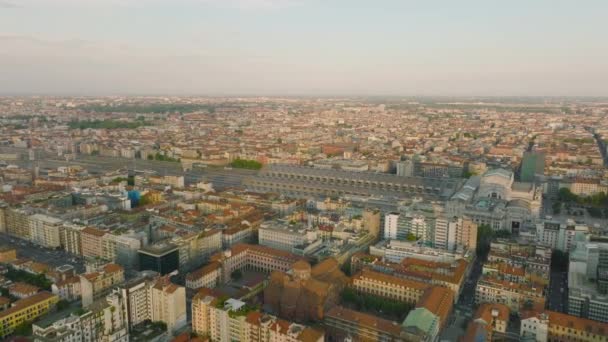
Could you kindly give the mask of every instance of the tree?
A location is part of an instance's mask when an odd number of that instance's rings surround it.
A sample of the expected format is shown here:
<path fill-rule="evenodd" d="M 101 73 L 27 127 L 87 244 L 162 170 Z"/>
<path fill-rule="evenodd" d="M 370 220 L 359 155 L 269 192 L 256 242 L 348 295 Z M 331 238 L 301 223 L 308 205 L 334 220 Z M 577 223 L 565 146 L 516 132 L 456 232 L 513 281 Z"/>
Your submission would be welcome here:
<path fill-rule="evenodd" d="M 231 273 L 231 278 L 234 280 L 239 280 L 241 279 L 243 275 L 241 270 L 237 269 Z"/>
<path fill-rule="evenodd" d="M 63 299 L 59 301 L 58 301 L 56 305 L 57 310 L 60 311 L 61 311 L 68 308 L 70 305 L 68 301 Z"/>
<path fill-rule="evenodd" d="M 553 214 L 557 215 L 558 214 L 561 212 L 562 203 L 558 201 L 557 201 L 552 204 L 552 208 Z"/>
<path fill-rule="evenodd" d="M 32 326 L 31 322 L 26 321 L 22 323 L 15 327 L 13 335 L 17 336 L 31 336 L 32 334 Z"/>
<path fill-rule="evenodd" d="M 417 239 L 417 238 L 414 234 L 410 233 L 408 233 L 406 237 L 406 240 L 409 241 L 416 241 Z"/>

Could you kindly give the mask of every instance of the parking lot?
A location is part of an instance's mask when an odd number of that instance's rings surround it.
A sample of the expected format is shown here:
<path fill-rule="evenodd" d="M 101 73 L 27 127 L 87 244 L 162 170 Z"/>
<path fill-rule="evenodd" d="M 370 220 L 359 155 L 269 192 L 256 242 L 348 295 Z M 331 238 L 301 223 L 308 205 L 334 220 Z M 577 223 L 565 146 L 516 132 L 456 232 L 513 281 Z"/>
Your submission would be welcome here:
<path fill-rule="evenodd" d="M 6 234 L 0 234 L 0 245 L 13 247 L 17 249 L 17 254 L 18 258 L 26 258 L 55 267 L 68 264 L 73 266 L 76 272 L 80 273 L 84 272 L 85 268 L 83 260 L 77 256 L 69 254 L 62 250 L 49 249 L 35 245 L 28 241 L 10 236 Z"/>

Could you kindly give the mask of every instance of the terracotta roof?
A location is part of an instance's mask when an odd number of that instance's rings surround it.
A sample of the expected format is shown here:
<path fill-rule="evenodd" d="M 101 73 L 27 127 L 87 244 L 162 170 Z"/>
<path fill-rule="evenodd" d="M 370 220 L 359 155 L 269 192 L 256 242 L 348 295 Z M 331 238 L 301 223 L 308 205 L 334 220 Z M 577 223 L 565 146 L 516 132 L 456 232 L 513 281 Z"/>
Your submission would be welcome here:
<path fill-rule="evenodd" d="M 11 302 L 12 301 L 8 298 L 3 296 L 0 296 L 0 306 L 4 306 L 10 304 Z"/>
<path fill-rule="evenodd" d="M 84 233 L 92 235 L 99 237 L 103 237 L 106 233 L 106 232 L 100 230 L 92 227 L 87 227 L 82 230 L 82 233 Z"/>
<path fill-rule="evenodd" d="M 435 315 L 439 316 L 442 324 L 446 321 L 447 317 L 451 311 L 453 306 L 454 300 L 454 295 L 453 291 L 447 288 L 438 286 L 432 286 L 426 290 L 421 298 L 417 304 L 417 307 L 424 307 Z"/>
<path fill-rule="evenodd" d="M 21 282 L 16 282 L 9 286 L 9 292 L 13 293 L 24 294 L 35 293 L 39 291 L 41 289 L 36 286 Z"/>
<path fill-rule="evenodd" d="M 218 269 L 222 266 L 221 265 L 220 263 L 216 261 L 212 261 L 212 262 L 194 271 L 187 274 L 186 279 L 189 280 L 193 280 L 197 279 Z"/>
<path fill-rule="evenodd" d="M 185 332 L 181 334 L 172 339 L 171 342 L 203 342 L 206 341 L 199 337 L 192 337 L 190 336 L 190 332 Z"/>
<path fill-rule="evenodd" d="M 343 320 L 351 323 L 357 325 L 374 330 L 392 334 L 394 336 L 399 336 L 401 332 L 401 326 L 396 322 L 391 321 L 376 317 L 376 316 L 352 310 L 339 306 L 335 306 L 326 313 L 326 318 L 333 318 Z"/>
<path fill-rule="evenodd" d="M 46 291 L 42 291 L 32 296 L 16 301 L 13 306 L 5 310 L 0 312 L 0 319 L 5 317 L 13 313 L 21 310 L 37 303 L 41 302 L 50 298 L 57 297 L 57 296 L 51 293 Z"/>
<path fill-rule="evenodd" d="M 315 342 L 321 340 L 324 336 L 324 332 L 313 328 L 307 327 L 302 331 L 298 337 L 298 340 L 304 342 Z"/>
<path fill-rule="evenodd" d="M 549 324 L 564 327 L 570 329 L 574 329 L 602 336 L 608 335 L 608 323 L 605 323 L 588 319 L 582 318 L 577 317 L 553 311 L 547 311 L 546 312 L 549 317 Z"/>
<path fill-rule="evenodd" d="M 509 316 L 510 312 L 509 307 L 503 304 L 493 303 L 482 303 L 476 311 L 473 317 L 475 319 L 481 319 L 489 325 L 493 320 L 492 313 L 495 309 L 498 314 L 496 318 L 502 321 L 509 322 Z"/>
<path fill-rule="evenodd" d="M 107 273 L 111 273 L 124 271 L 123 267 L 117 264 L 113 264 L 112 263 L 108 264 L 103 267 L 103 271 Z"/>
<path fill-rule="evenodd" d="M 405 279 L 382 273 L 373 271 L 366 269 L 364 269 L 352 277 L 353 280 L 358 279 L 367 278 L 392 284 L 399 286 L 421 290 L 427 289 L 431 285 L 420 282 L 412 280 Z"/>

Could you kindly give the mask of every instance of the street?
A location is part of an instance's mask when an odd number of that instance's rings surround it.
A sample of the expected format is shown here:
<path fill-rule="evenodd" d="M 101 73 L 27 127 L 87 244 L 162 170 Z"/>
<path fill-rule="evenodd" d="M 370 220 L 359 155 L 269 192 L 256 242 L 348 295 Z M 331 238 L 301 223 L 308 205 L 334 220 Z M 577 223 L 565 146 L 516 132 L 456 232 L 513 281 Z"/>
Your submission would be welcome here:
<path fill-rule="evenodd" d="M 568 273 L 564 272 L 552 271 L 550 277 L 550 283 L 548 288 L 547 299 L 547 308 L 550 310 L 567 313 L 568 289 Z"/>

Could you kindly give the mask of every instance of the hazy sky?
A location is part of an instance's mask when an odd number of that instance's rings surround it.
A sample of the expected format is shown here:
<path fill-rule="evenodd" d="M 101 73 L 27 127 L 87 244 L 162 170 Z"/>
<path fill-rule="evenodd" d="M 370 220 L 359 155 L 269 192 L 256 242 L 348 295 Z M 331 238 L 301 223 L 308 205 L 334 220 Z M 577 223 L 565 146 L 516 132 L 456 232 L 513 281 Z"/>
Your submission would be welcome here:
<path fill-rule="evenodd" d="M 91 94 L 161 94 L 376 95 L 581 95 L 608 96 L 608 0 L 245 0 L 0 0 L 0 93 Z"/>

